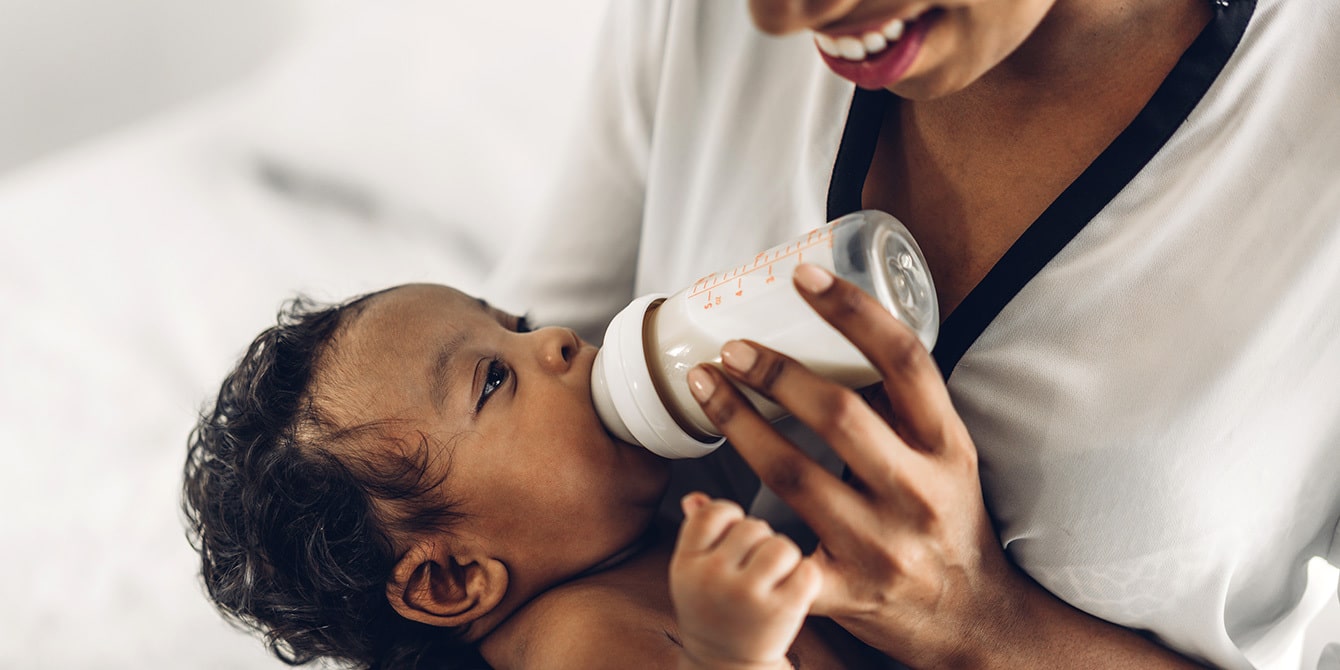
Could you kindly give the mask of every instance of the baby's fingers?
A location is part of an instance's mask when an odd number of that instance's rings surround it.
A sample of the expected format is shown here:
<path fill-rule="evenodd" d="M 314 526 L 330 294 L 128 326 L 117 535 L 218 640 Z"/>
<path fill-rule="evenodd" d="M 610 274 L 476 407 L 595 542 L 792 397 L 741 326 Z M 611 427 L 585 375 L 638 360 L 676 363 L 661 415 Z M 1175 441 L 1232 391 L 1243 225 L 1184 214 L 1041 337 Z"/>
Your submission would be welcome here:
<path fill-rule="evenodd" d="M 798 546 L 787 537 L 774 534 L 757 543 L 746 558 L 744 565 L 744 570 L 771 587 L 778 585 L 790 575 L 802 561 L 803 556 Z"/>
<path fill-rule="evenodd" d="M 758 518 L 746 517 L 731 524 L 713 550 L 715 554 L 719 555 L 724 564 L 737 569 L 745 569 L 753 554 L 761 545 L 776 536 L 770 525 Z"/>
<path fill-rule="evenodd" d="M 809 610 L 821 594 L 824 584 L 824 573 L 822 569 L 816 562 L 809 558 L 802 558 L 777 586 L 776 591 L 789 602 L 801 605 Z"/>
<path fill-rule="evenodd" d="M 711 550 L 720 542 L 727 530 L 745 516 L 742 508 L 733 502 L 725 500 L 711 500 L 701 493 L 693 493 L 685 497 L 683 504 L 685 519 L 680 528 L 675 553 L 703 553 Z"/>

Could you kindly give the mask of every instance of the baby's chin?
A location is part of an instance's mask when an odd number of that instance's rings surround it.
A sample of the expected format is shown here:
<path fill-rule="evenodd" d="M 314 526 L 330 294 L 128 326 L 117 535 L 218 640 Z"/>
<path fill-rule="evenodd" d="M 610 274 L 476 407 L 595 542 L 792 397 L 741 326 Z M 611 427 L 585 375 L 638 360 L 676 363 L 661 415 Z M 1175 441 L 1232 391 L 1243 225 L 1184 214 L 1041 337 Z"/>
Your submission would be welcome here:
<path fill-rule="evenodd" d="M 647 549 L 657 544 L 661 537 L 662 526 L 659 522 L 655 509 L 651 509 L 643 521 L 635 527 L 636 532 L 622 541 L 614 543 L 617 548 L 607 554 L 600 560 L 583 572 L 583 574 L 592 574 L 610 569 L 640 554 Z"/>
<path fill-rule="evenodd" d="M 617 476 L 629 482 L 632 502 L 637 505 L 656 507 L 668 487 L 671 468 L 671 461 L 653 452 L 638 444 L 623 441 L 601 426 L 601 439 L 611 444 L 618 454 Z"/>
<path fill-rule="evenodd" d="M 642 462 L 637 464 L 645 468 L 638 477 L 629 479 L 636 484 L 625 493 L 631 495 L 629 510 L 630 523 L 628 528 L 630 533 L 624 544 L 635 544 L 654 531 L 653 526 L 658 522 L 663 505 L 663 501 L 669 488 L 670 472 L 670 461 L 654 455 L 637 445 L 629 445 L 629 449 L 636 449 L 649 454 L 645 458 L 639 457 Z"/>
<path fill-rule="evenodd" d="M 653 453 L 639 445 L 622 443 L 623 447 L 632 451 L 635 465 L 645 477 L 639 477 L 638 482 L 642 485 L 637 503 L 654 511 L 659 506 L 669 487 L 671 468 L 671 461 Z"/>

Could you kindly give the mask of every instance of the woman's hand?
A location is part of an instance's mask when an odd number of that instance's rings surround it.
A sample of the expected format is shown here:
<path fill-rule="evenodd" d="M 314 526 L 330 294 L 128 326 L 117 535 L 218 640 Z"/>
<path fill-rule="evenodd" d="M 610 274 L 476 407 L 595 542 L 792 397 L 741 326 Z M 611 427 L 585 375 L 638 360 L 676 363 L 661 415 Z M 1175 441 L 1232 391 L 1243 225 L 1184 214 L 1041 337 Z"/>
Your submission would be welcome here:
<path fill-rule="evenodd" d="M 747 670 L 778 670 L 791 667 L 785 656 L 800 629 L 821 586 L 821 576 L 815 565 L 802 561 L 802 552 L 790 539 L 775 533 L 765 521 L 745 517 L 742 509 L 733 502 L 709 499 L 705 494 L 692 493 L 681 501 L 685 514 L 670 566 L 670 588 L 682 639 L 684 656 L 680 668 Z"/>
<path fill-rule="evenodd" d="M 704 365 L 690 372 L 690 386 L 705 411 L 765 483 L 809 524 L 821 541 L 809 559 L 823 575 L 823 587 L 813 612 L 829 616 L 872 646 L 915 666 L 953 666 L 974 656 L 971 646 L 1005 634 L 1019 615 L 1024 593 L 1034 587 L 1004 556 L 983 504 L 975 447 L 952 405 L 938 369 L 915 335 L 867 294 L 815 267 L 802 265 L 794 277 L 801 293 L 816 310 L 860 349 L 883 375 L 885 394 L 870 404 L 857 393 L 822 378 L 791 359 L 753 343 L 734 341 L 723 347 L 723 362 L 731 379 L 746 384 L 790 410 L 793 415 L 816 431 L 849 466 L 850 480 L 840 481 L 779 435 L 719 371 Z"/>
<path fill-rule="evenodd" d="M 1140 635 L 1076 610 L 1040 587 L 1007 561 L 982 501 L 975 446 L 951 403 L 939 371 L 914 333 L 858 288 L 814 266 L 802 265 L 794 275 L 798 290 L 811 306 L 867 356 L 884 378 L 883 392 L 867 400 L 850 390 L 823 379 L 792 360 L 756 344 L 736 341 L 723 347 L 723 364 L 732 380 L 746 384 L 785 407 L 824 439 L 848 465 L 850 478 L 841 481 L 778 435 L 719 370 L 703 365 L 689 372 L 690 387 L 706 412 L 765 483 L 797 512 L 818 536 L 821 544 L 805 561 L 818 567 L 823 585 L 811 613 L 829 616 L 867 643 L 914 667 L 1097 667 L 1116 668 L 1201 667 Z"/>

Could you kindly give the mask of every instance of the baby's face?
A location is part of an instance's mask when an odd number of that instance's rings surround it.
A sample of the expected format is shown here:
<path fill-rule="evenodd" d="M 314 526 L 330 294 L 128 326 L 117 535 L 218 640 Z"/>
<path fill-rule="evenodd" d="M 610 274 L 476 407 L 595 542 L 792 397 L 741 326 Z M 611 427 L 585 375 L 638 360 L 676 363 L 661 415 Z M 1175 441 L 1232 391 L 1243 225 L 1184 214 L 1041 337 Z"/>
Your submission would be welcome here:
<path fill-rule="evenodd" d="M 429 475 L 445 475 L 441 494 L 458 504 L 465 517 L 453 531 L 485 540 L 512 566 L 529 566 L 560 576 L 578 573 L 635 541 L 651 520 L 668 480 L 668 464 L 643 448 L 618 441 L 605 430 L 595 414 L 590 394 L 590 379 L 596 348 L 560 327 L 517 333 L 517 319 L 451 288 L 432 285 L 408 285 L 377 295 L 338 332 L 314 382 L 315 397 L 343 426 L 393 418 L 386 429 L 410 446 L 426 441 L 433 453 Z"/>

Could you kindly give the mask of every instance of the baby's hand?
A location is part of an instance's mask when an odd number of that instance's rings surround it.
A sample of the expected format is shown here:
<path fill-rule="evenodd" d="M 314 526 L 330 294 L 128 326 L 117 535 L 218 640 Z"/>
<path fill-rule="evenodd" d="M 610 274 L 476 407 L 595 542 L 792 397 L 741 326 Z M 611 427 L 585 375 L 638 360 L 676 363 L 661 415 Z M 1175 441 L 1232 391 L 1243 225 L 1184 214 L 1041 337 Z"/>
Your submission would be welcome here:
<path fill-rule="evenodd" d="M 685 661 L 680 667 L 707 668 L 790 668 L 784 656 L 798 633 L 821 586 L 822 575 L 814 564 L 804 560 L 801 551 L 790 539 L 774 533 L 765 521 L 745 517 L 742 508 L 731 502 L 711 499 L 700 493 L 692 493 L 682 501 L 685 517 L 670 565 L 670 589 L 680 629 Z"/>

